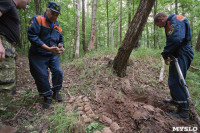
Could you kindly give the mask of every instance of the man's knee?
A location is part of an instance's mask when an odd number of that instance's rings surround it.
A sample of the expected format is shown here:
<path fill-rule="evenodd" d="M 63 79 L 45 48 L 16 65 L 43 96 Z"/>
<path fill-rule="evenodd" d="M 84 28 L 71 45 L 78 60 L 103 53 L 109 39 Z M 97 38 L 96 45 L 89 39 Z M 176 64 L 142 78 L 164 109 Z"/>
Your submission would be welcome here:
<path fill-rule="evenodd" d="M 63 73 L 61 69 L 60 68 L 53 71 L 52 72 L 53 75 L 57 75 L 59 77 L 63 77 Z"/>

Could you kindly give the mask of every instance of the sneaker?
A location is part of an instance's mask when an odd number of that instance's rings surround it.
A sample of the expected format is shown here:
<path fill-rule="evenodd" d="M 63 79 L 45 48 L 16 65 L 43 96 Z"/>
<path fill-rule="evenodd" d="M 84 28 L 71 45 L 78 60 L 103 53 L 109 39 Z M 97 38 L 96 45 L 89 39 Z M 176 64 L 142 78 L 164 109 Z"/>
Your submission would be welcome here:
<path fill-rule="evenodd" d="M 54 92 L 53 95 L 53 99 L 54 99 L 59 102 L 62 102 L 62 96 L 58 93 L 60 92 Z"/>
<path fill-rule="evenodd" d="M 49 97 L 44 97 L 43 109 L 48 109 L 49 108 L 52 101 L 52 97 L 51 97 L 47 96 Z"/>

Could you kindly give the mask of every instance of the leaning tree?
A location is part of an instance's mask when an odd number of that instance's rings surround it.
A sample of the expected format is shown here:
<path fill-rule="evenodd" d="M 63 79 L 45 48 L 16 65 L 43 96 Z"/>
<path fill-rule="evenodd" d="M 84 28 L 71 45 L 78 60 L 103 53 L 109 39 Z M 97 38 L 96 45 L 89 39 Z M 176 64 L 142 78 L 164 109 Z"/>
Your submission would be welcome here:
<path fill-rule="evenodd" d="M 116 72 L 118 76 L 123 77 L 126 75 L 126 71 L 127 65 L 128 60 L 133 49 L 133 48 L 137 47 L 139 38 L 141 36 L 142 32 L 143 29 L 147 21 L 147 19 L 149 15 L 154 4 L 155 0 L 141 0 L 138 8 L 136 13 L 133 18 L 132 22 L 131 22 L 127 32 L 123 41 L 121 44 L 121 45 L 118 50 L 118 52 L 113 62 L 113 68 L 115 72 Z"/>

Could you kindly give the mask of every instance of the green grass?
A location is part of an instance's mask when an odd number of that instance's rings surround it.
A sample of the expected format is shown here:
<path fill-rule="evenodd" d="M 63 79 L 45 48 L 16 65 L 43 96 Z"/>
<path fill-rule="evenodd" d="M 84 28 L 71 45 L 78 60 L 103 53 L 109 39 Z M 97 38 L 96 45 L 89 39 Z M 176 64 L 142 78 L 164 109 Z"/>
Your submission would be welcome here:
<path fill-rule="evenodd" d="M 93 133 L 98 130 L 101 131 L 105 126 L 102 124 L 98 122 L 92 122 L 91 124 L 87 125 L 86 125 L 85 129 L 86 133 Z"/>
<path fill-rule="evenodd" d="M 131 55 L 134 56 L 138 57 L 153 56 L 159 58 L 161 57 L 161 52 L 163 52 L 159 49 L 154 49 L 143 47 L 138 47 L 140 48 L 136 49 L 133 50 Z"/>
<path fill-rule="evenodd" d="M 70 114 L 72 112 L 68 112 L 64 111 L 64 107 L 62 106 L 54 106 L 54 112 L 53 114 L 49 116 L 50 126 L 48 130 L 48 133 L 71 133 L 73 129 L 74 124 L 78 121 L 79 117 L 80 116 L 76 113 Z"/>
<path fill-rule="evenodd" d="M 195 106 L 200 116 L 200 88 L 199 90 L 200 86 L 200 71 L 196 70 L 194 70 L 190 68 L 187 74 L 187 76 L 186 81 L 189 88 L 190 94 L 191 92 L 192 99 L 195 103 Z M 193 61 L 191 65 L 195 67 L 200 69 L 200 52 L 195 52 L 194 60 Z"/>

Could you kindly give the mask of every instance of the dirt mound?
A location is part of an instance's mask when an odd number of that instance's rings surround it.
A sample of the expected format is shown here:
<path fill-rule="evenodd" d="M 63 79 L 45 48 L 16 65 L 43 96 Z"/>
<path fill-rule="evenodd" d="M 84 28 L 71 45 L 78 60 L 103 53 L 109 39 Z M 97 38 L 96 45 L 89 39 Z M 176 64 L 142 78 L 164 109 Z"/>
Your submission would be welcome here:
<path fill-rule="evenodd" d="M 133 100 L 131 100 L 125 95 L 119 96 L 117 92 L 113 90 L 105 90 L 101 90 L 98 96 L 99 99 L 101 99 L 101 102 L 95 102 L 93 109 L 96 109 L 96 113 L 97 111 L 99 115 L 104 115 L 111 119 L 113 121 L 118 123 L 120 127 L 124 127 L 123 133 L 129 133 L 141 131 L 146 133 L 147 132 L 155 133 L 170 132 L 172 131 L 172 127 L 181 126 L 187 126 L 185 125 L 187 124 L 180 120 L 171 119 L 165 115 L 164 111 L 159 108 L 140 102 L 137 102 Z M 106 124 L 103 120 L 100 119 L 100 121 Z"/>
<path fill-rule="evenodd" d="M 94 57 L 90 60 L 86 59 L 84 62 L 85 68 L 94 68 L 94 64 L 99 66 L 97 70 L 90 71 L 89 74 L 86 70 L 77 71 L 76 67 L 71 67 L 73 73 L 77 73 L 81 76 L 83 72 L 87 78 L 87 85 L 83 83 L 85 79 L 81 80 L 80 78 L 76 77 L 77 78 L 72 77 L 76 82 L 77 86 L 82 87 L 85 85 L 88 89 L 87 95 L 90 95 L 91 99 L 93 102 L 92 107 L 95 112 L 95 114 L 99 114 L 99 116 L 105 116 L 113 122 L 116 122 L 119 126 L 123 128 L 123 133 L 142 132 L 158 133 L 167 132 L 172 132 L 172 127 L 188 126 L 188 124 L 181 120 L 171 118 L 166 116 L 165 112 L 176 112 L 176 107 L 169 104 L 165 104 L 163 101 L 164 98 L 170 97 L 168 88 L 167 84 L 166 73 L 165 74 L 165 81 L 160 83 L 158 80 L 160 69 L 160 65 L 152 66 L 159 63 L 161 61 L 152 56 L 148 57 L 148 60 L 144 60 L 144 58 L 134 58 L 130 60 L 130 63 L 127 69 L 127 76 L 123 78 L 119 78 L 112 74 L 110 74 L 111 68 L 104 66 L 110 66 L 110 61 L 115 57 L 111 55 L 107 55 L 99 57 Z M 110 126 L 111 122 L 107 122 L 101 117 L 99 121 L 105 125 Z"/>

